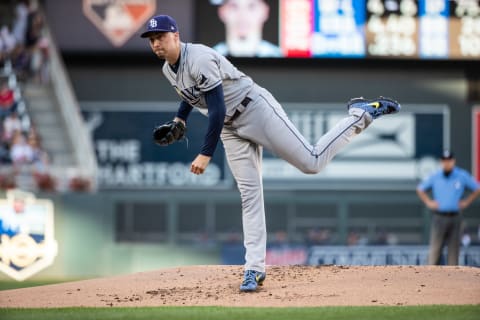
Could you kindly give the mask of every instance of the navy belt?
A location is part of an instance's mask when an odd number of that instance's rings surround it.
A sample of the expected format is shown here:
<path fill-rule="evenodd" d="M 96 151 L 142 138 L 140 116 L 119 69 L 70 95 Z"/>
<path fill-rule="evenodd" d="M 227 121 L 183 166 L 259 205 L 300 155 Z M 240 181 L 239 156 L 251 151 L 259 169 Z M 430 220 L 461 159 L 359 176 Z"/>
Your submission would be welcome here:
<path fill-rule="evenodd" d="M 237 109 L 234 113 L 230 118 L 230 119 L 225 122 L 224 125 L 230 126 L 233 122 L 241 113 L 242 112 Z M 248 97 L 245 97 L 240 104 L 246 108 L 248 104 L 252 101 L 252 99 Z"/>
<path fill-rule="evenodd" d="M 456 216 L 460 213 L 456 211 L 441 211 L 443 212 L 438 211 L 434 211 L 434 213 L 440 216 L 446 216 L 450 217 L 452 216 Z"/>

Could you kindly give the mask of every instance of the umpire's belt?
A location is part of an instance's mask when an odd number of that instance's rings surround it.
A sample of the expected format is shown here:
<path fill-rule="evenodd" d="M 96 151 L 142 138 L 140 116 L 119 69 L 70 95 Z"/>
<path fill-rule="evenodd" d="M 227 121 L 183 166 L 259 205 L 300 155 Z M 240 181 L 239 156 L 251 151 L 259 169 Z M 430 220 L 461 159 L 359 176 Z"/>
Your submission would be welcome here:
<path fill-rule="evenodd" d="M 457 211 L 434 211 L 434 213 L 440 216 L 449 217 L 456 216 L 460 213 Z"/>
<path fill-rule="evenodd" d="M 233 122 L 244 110 L 247 106 L 252 100 L 251 98 L 247 97 L 245 97 L 240 104 L 241 105 L 244 107 L 240 110 L 241 109 L 237 108 L 232 116 L 225 122 L 224 121 L 224 125 L 230 126 Z"/>

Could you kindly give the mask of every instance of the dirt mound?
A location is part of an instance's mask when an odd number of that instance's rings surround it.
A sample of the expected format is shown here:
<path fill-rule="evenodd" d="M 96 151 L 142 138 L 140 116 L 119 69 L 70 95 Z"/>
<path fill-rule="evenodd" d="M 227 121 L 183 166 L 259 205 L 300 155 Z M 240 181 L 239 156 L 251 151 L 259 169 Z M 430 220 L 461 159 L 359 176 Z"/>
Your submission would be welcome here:
<path fill-rule="evenodd" d="M 267 278 L 263 286 L 255 293 L 239 293 L 239 286 L 243 273 L 242 266 L 187 266 L 128 275 L 96 279 L 29 288 L 0 291 L 0 307 L 59 307 L 82 306 L 97 307 L 114 306 L 162 306 L 166 305 L 189 306 L 282 306 L 286 307 L 346 305 L 350 306 L 381 305 L 480 304 L 480 269 L 469 267 L 409 266 L 271 266 L 267 268 Z"/>

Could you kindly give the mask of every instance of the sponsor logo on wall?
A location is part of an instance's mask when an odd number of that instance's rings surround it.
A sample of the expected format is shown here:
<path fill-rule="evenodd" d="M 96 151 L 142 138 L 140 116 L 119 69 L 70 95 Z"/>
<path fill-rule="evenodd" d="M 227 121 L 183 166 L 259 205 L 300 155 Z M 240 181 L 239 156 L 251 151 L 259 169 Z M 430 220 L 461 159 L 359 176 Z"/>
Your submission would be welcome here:
<path fill-rule="evenodd" d="M 6 195 L 6 199 L 0 199 L 0 270 L 15 280 L 22 281 L 30 277 L 49 266 L 53 263 L 58 251 L 58 244 L 54 237 L 54 213 L 52 201 L 47 199 L 37 199 L 34 194 L 25 192 L 18 190 L 9 190 Z"/>
<path fill-rule="evenodd" d="M 156 8 L 156 0 L 83 0 L 83 10 L 84 14 L 110 41 L 115 47 L 120 47 L 134 34 L 135 34 L 154 13 Z"/>

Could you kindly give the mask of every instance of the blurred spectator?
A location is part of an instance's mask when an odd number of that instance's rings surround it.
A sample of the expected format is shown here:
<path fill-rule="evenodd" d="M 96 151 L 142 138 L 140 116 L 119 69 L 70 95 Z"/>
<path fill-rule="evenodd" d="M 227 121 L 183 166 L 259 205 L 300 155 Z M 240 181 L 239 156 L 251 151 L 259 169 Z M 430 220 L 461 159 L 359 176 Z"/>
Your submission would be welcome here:
<path fill-rule="evenodd" d="M 15 101 L 14 91 L 9 87 L 8 83 L 9 82 L 5 80 L 0 83 L 0 120 L 2 120 L 11 113 L 11 112 L 16 110 L 17 101 Z"/>
<path fill-rule="evenodd" d="M 472 241 L 470 234 L 468 232 L 464 232 L 461 239 L 462 246 L 466 247 L 470 245 Z"/>
<path fill-rule="evenodd" d="M 5 164 L 10 163 L 10 158 L 8 145 L 4 143 L 0 143 L 0 164 Z"/>
<path fill-rule="evenodd" d="M 288 238 L 288 233 L 285 231 L 281 230 L 274 233 L 273 241 L 271 243 L 272 245 L 281 246 L 288 246 L 289 243 Z"/>
<path fill-rule="evenodd" d="M 48 173 L 44 173 L 34 172 L 33 175 L 37 188 L 42 191 L 53 192 L 57 191 L 57 182 L 56 180 L 52 175 Z"/>
<path fill-rule="evenodd" d="M 47 66 L 48 56 L 48 46 L 49 48 L 48 39 L 43 35 L 44 29 L 44 18 L 40 11 L 36 10 L 32 10 L 28 17 L 27 30 L 25 40 L 25 46 L 28 53 L 30 65 L 30 70 L 31 74 L 37 82 L 44 83 L 48 81 L 48 70 Z"/>
<path fill-rule="evenodd" d="M 8 171 L 10 172 L 0 172 L 0 190 L 4 190 L 17 188 L 16 187 L 15 179 L 14 175 L 12 171 Z"/>
<path fill-rule="evenodd" d="M 7 142 L 11 142 L 13 138 L 16 131 L 22 132 L 22 126 L 21 121 L 18 116 L 17 112 L 12 112 L 4 119 L 3 124 L 4 129 L 3 134 L 3 140 Z"/>
<path fill-rule="evenodd" d="M 32 127 L 28 134 L 28 143 L 32 151 L 32 155 L 31 168 L 34 180 L 38 189 L 44 191 L 52 192 L 56 191 L 57 186 L 57 182 L 53 176 L 49 173 L 50 159 L 48 153 L 42 149 L 41 144 L 39 138 L 36 133 L 35 127 Z M 87 190 L 85 186 L 85 191 Z"/>
<path fill-rule="evenodd" d="M 1 50 L 3 54 L 1 55 L 5 58 L 9 58 L 12 53 L 16 45 L 16 40 L 14 36 L 10 32 L 8 26 L 4 25 L 3 25 L 0 30 L 0 50 Z"/>
<path fill-rule="evenodd" d="M 15 71 L 16 76 L 19 80 L 23 81 L 27 80 L 30 74 L 29 65 L 29 57 L 26 51 L 23 46 L 17 45 L 12 53 L 11 58 L 11 60 L 12 66 Z"/>
<path fill-rule="evenodd" d="M 375 235 L 375 239 L 374 239 L 372 244 L 377 245 L 386 245 L 388 240 L 388 235 L 387 231 L 383 228 L 378 228 L 376 231 Z"/>
<path fill-rule="evenodd" d="M 399 240 L 398 241 L 398 237 L 394 234 L 395 233 L 389 232 L 383 228 L 378 228 L 376 231 L 375 238 L 372 244 L 379 245 L 397 245 Z"/>
<path fill-rule="evenodd" d="M 13 24 L 13 28 L 12 32 L 18 44 L 22 46 L 25 44 L 25 40 L 27 28 L 29 11 L 29 0 L 18 0 L 15 6 L 15 18 Z"/>
<path fill-rule="evenodd" d="M 44 22 L 40 11 L 36 10 L 30 10 L 27 19 L 27 26 L 25 36 L 25 46 L 27 49 L 35 46 L 42 37 L 42 30 Z"/>
<path fill-rule="evenodd" d="M 350 231 L 347 237 L 347 245 L 351 246 L 358 245 L 366 245 L 369 243 L 368 239 L 365 235 L 361 235 L 361 233 L 353 230 L 351 231 Z"/>
<path fill-rule="evenodd" d="M 329 229 L 325 228 L 312 228 L 308 230 L 307 235 L 306 244 L 310 246 L 317 245 L 326 245 L 331 244 L 331 233 Z"/>
<path fill-rule="evenodd" d="M 27 164 L 31 164 L 33 160 L 33 151 L 31 147 L 28 143 L 24 135 L 21 131 L 16 131 L 14 136 L 12 142 L 10 149 L 10 157 L 12 162 L 14 166 L 24 165 Z"/>
<path fill-rule="evenodd" d="M 399 244 L 399 240 L 398 236 L 394 233 L 388 233 L 387 236 L 386 244 L 389 245 L 395 245 Z"/>
<path fill-rule="evenodd" d="M 3 121 L 4 130 L 3 131 L 3 140 L 9 143 L 11 143 L 16 131 L 22 131 L 22 123 L 20 118 L 19 117 L 17 112 L 11 112 Z"/>
<path fill-rule="evenodd" d="M 3 123 L 0 123 L 0 164 L 7 164 L 11 162 L 10 160 L 9 149 L 9 143 L 7 143 L 7 141 L 2 138 L 3 136 Z"/>
<path fill-rule="evenodd" d="M 358 233 L 353 231 L 351 231 L 348 233 L 347 240 L 347 245 L 351 246 L 353 245 L 357 245 L 360 237 Z"/>
<path fill-rule="evenodd" d="M 50 162 L 48 154 L 40 147 L 39 141 L 36 135 L 32 129 L 28 137 L 28 143 L 32 151 L 32 162 L 34 172 L 43 173 L 47 172 Z"/>
<path fill-rule="evenodd" d="M 91 183 L 90 179 L 78 176 L 71 178 L 69 182 L 69 188 L 71 191 L 78 192 L 86 192 L 91 191 L 92 186 Z"/>
<path fill-rule="evenodd" d="M 12 35 L 15 41 L 15 45 L 9 57 L 11 60 L 14 71 L 15 70 L 16 74 L 19 79 L 23 80 L 27 79 L 29 72 L 29 58 L 27 53 L 25 49 L 25 41 L 27 29 L 28 17 L 30 10 L 29 5 L 30 7 L 29 1 L 18 0 L 13 11 L 12 9 L 12 16 L 14 16 L 12 31 Z"/>

